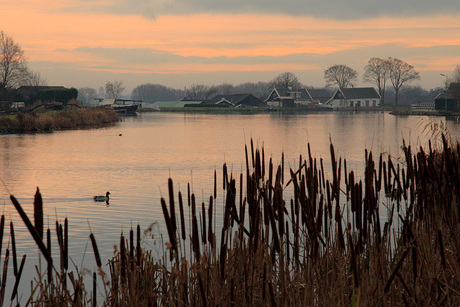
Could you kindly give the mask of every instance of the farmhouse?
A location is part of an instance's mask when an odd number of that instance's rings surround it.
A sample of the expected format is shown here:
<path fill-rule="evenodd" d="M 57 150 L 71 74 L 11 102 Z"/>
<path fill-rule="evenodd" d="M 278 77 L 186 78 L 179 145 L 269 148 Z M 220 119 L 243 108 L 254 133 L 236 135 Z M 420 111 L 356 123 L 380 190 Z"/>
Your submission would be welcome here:
<path fill-rule="evenodd" d="M 364 88 L 350 88 L 338 89 L 330 99 L 325 103 L 335 108 L 346 108 L 352 107 L 356 108 L 371 107 L 375 107 L 380 106 L 381 100 L 381 96 L 377 93 L 375 89 L 371 87 L 366 87 Z"/>
<path fill-rule="evenodd" d="M 237 107 L 262 107 L 267 105 L 255 96 L 251 94 L 233 94 L 231 95 L 217 95 L 209 100 L 203 102 L 203 104 L 210 105 L 221 105 Z"/>
<path fill-rule="evenodd" d="M 313 103 L 315 104 L 324 103 L 329 100 L 331 96 L 326 90 L 322 89 L 280 89 L 274 88 L 270 93 L 265 101 L 269 106 L 280 107 L 298 107 L 307 106 Z"/>

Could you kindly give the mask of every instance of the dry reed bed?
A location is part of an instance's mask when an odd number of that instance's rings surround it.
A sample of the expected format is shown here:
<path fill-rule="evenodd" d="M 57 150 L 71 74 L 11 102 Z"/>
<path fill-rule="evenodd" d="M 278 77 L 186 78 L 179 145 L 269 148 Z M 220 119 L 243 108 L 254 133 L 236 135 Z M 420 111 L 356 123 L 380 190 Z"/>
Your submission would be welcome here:
<path fill-rule="evenodd" d="M 31 132 L 38 132 L 59 130 L 72 129 L 91 127 L 98 127 L 117 122 L 119 121 L 119 117 L 114 111 L 104 108 L 89 108 L 72 111 L 54 111 L 39 113 L 34 112 L 28 113 L 19 113 L 14 116 L 0 116 L 0 133 L 6 133 Z"/>
<path fill-rule="evenodd" d="M 35 223 L 31 224 L 15 197 L 10 197 L 48 263 L 46 274 L 37 269 L 38 278 L 33 282 L 33 292 L 29 301 L 35 305 L 60 306 L 64 304 L 75 306 L 89 305 L 97 306 L 97 292 L 103 292 L 104 301 L 98 303 L 105 306 L 209 305 L 240 306 L 266 305 L 279 306 L 343 305 L 362 306 L 460 306 L 460 164 L 460 144 L 450 145 L 443 136 L 442 147 L 437 150 L 419 148 L 414 154 L 410 145 L 403 148 L 405 162 L 395 164 L 391 158 L 380 155 L 375 161 L 371 152 L 365 152 L 365 170 L 362 177 L 347 168 L 346 160 L 336 157 L 331 143 L 332 178 L 326 178 L 323 160 L 313 158 L 308 147 L 308 159 L 299 158 L 299 168 L 289 170 L 285 179 L 284 156 L 280 165 L 274 166 L 271 159 L 266 163 L 263 149 L 246 148 L 246 173 L 233 177 L 224 163 L 222 181 L 224 193 L 223 206 L 217 206 L 217 173 L 214 174 L 214 192 L 207 203 L 197 203 L 189 185 L 185 198 L 180 191 L 175 193 L 172 180 L 168 180 L 169 204 L 162 197 L 161 202 L 169 238 L 161 259 L 155 259 L 150 251 L 141 249 L 140 227 L 130 231 L 128 239 L 122 235 L 114 258 L 108 261 L 108 275 L 100 257 L 94 235 L 90 235 L 98 269 L 93 276 L 93 284 L 88 288 L 83 284 L 82 272 L 68 271 L 68 223 L 56 224 L 61 268 L 55 268 L 51 254 L 50 229 L 46 233 L 46 244 L 43 235 L 43 211 L 41 197 L 38 189 L 35 200 Z M 14 229 L 11 223 L 11 231 L 14 272 L 18 285 L 25 257 L 18 268 L 15 250 Z M 5 276 L 10 251 L 7 247 L 0 295 L 3 304 Z M 293 197 L 287 201 L 285 195 L 286 187 L 293 187 Z M 388 212 L 385 223 L 381 223 L 381 212 Z M 216 225 L 216 216 L 222 217 L 221 227 Z M 11 300 L 17 299 L 17 292 L 12 292 Z M 0 228 L 3 239 L 4 217 Z"/>

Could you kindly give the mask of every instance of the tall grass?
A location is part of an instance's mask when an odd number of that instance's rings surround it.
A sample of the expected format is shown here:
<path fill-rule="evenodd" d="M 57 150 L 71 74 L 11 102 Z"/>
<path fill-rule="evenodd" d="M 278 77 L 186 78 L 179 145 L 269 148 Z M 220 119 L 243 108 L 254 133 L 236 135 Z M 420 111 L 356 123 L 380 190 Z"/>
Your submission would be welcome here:
<path fill-rule="evenodd" d="M 92 127 L 98 127 L 117 122 L 119 121 L 119 117 L 114 111 L 104 108 L 88 108 L 86 109 L 80 109 L 73 111 L 52 111 L 44 112 L 18 113 L 13 116 L 0 116 L 0 133 L 38 132 Z"/>
<path fill-rule="evenodd" d="M 403 147 L 404 163 L 397 163 L 391 158 L 365 151 L 365 174 L 358 175 L 348 167 L 346 159 L 337 157 L 332 143 L 330 147 L 330 172 L 325 171 L 323 159 L 313 158 L 309 146 L 306 159 L 300 156 L 298 168 L 286 170 L 283 156 L 279 166 L 265 160 L 264 149 L 246 148 L 246 171 L 240 174 L 231 174 L 224 163 L 222 178 L 223 198 L 217 198 L 218 182 L 216 172 L 214 178 L 214 191 L 207 202 L 197 203 L 195 195 L 188 188 L 185 204 L 181 191 L 175 192 L 172 179 L 168 181 L 169 198 L 160 201 L 166 223 L 168 237 L 161 257 L 155 258 L 150 250 L 141 249 L 140 226 L 127 235 L 121 234 L 115 257 L 107 261 L 108 275 L 104 270 L 94 235 L 90 235 L 97 266 L 91 287 L 84 286 L 81 272 L 70 272 L 66 266 L 68 225 L 55 224 L 61 262 L 60 270 L 54 267 L 51 256 L 50 229 L 47 230 L 47 246 L 41 241 L 39 221 L 33 225 L 21 211 L 19 202 L 11 198 L 48 264 L 48 279 L 39 270 L 29 302 L 38 305 L 97 305 L 96 288 L 105 294 L 100 305 L 111 306 L 201 305 L 248 306 L 258 305 L 307 306 L 343 305 L 364 306 L 460 306 L 460 164 L 460 144 L 449 144 L 443 136 L 439 149 Z M 9 251 L 8 247 L 4 259 L 4 267 L 8 265 Z M 16 252 L 13 244 L 13 264 L 17 267 Z M 21 264 L 15 272 L 16 280 L 20 279 Z M 286 197 L 286 188 L 292 189 L 292 196 Z M 42 199 L 36 195 L 36 203 Z M 3 235 L 3 221 L 0 228 Z"/>

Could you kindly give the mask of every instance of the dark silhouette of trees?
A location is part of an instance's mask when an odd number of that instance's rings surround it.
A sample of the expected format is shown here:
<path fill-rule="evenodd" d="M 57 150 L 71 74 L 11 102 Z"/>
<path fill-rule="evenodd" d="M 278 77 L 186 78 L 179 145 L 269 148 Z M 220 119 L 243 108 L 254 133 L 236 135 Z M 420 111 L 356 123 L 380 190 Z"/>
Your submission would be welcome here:
<path fill-rule="evenodd" d="M 454 72 L 452 78 L 452 82 L 459 83 L 460 83 L 460 65 L 457 65 L 455 69 L 454 68 Z"/>
<path fill-rule="evenodd" d="M 385 59 L 377 58 L 371 58 L 368 62 L 364 69 L 363 80 L 364 82 L 369 83 L 377 87 L 379 95 L 380 93 L 382 103 L 384 104 L 385 98 L 386 81 L 388 80 L 389 76 L 389 67 L 390 65 L 389 60 Z"/>
<path fill-rule="evenodd" d="M 185 98 L 189 100 L 206 100 L 217 94 L 217 88 L 214 86 L 208 86 L 201 84 L 192 84 L 190 87 L 186 88 L 185 93 Z"/>
<path fill-rule="evenodd" d="M 78 95 L 77 99 L 82 102 L 82 104 L 86 106 L 89 105 L 91 100 L 97 97 L 97 93 L 95 89 L 93 88 L 86 87 L 82 88 L 79 88 L 78 91 Z"/>
<path fill-rule="evenodd" d="M 296 75 L 290 72 L 286 72 L 277 76 L 271 81 L 269 83 L 271 88 L 283 89 L 286 90 L 291 89 L 302 88 L 302 84 L 299 81 Z"/>
<path fill-rule="evenodd" d="M 26 60 L 22 49 L 12 38 L 2 31 L 0 31 L 0 91 L 7 88 L 12 88 L 17 87 L 20 83 L 23 73 L 25 70 Z"/>
<path fill-rule="evenodd" d="M 337 64 L 330 67 L 324 71 L 324 78 L 326 82 L 326 86 L 337 85 L 340 89 L 347 88 L 354 86 L 354 82 L 357 80 L 358 72 L 346 65 L 341 64 Z"/>
<path fill-rule="evenodd" d="M 39 99 L 43 102 L 54 102 L 52 101 L 66 103 L 73 99 L 77 99 L 78 95 L 78 93 L 77 89 L 73 88 L 48 88 L 46 89 L 40 90 L 39 95 Z"/>
<path fill-rule="evenodd" d="M 185 95 L 185 91 L 171 88 L 158 84 L 153 84 L 147 83 L 149 84 L 144 84 L 137 87 L 133 89 L 131 96 L 134 99 L 138 99 L 148 103 L 153 103 L 157 101 L 176 101 L 182 99 Z"/>
<path fill-rule="evenodd" d="M 398 104 L 399 96 L 399 92 L 402 86 L 407 83 L 412 81 L 420 79 L 419 73 L 415 71 L 413 66 L 409 64 L 402 60 L 390 57 L 388 60 L 389 66 L 389 78 L 393 86 L 395 93 L 395 100 L 394 100 L 396 107 Z"/>
<path fill-rule="evenodd" d="M 105 86 L 105 91 L 107 98 L 111 98 L 116 99 L 120 97 L 124 90 L 125 89 L 122 81 L 114 81 L 112 82 L 108 81 Z"/>
<path fill-rule="evenodd" d="M 254 83 L 250 82 L 246 82 L 235 86 L 234 89 L 234 93 L 240 93 L 251 94 L 260 99 L 263 100 L 267 97 L 272 89 L 272 88 L 269 83 L 265 82 L 260 82 Z"/>

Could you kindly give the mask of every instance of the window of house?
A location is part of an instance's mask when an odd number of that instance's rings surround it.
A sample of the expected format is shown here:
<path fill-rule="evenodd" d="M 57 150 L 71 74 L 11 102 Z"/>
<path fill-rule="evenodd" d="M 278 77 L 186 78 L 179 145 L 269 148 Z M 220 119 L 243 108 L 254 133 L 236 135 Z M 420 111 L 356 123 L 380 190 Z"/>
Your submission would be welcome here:
<path fill-rule="evenodd" d="M 357 101 L 356 106 L 359 107 L 361 106 L 361 101 Z"/>
<path fill-rule="evenodd" d="M 352 107 L 353 107 L 354 103 L 354 101 L 350 101 L 349 106 Z"/>
<path fill-rule="evenodd" d="M 372 101 L 374 108 L 376 105 L 376 100 L 374 100 Z"/>

